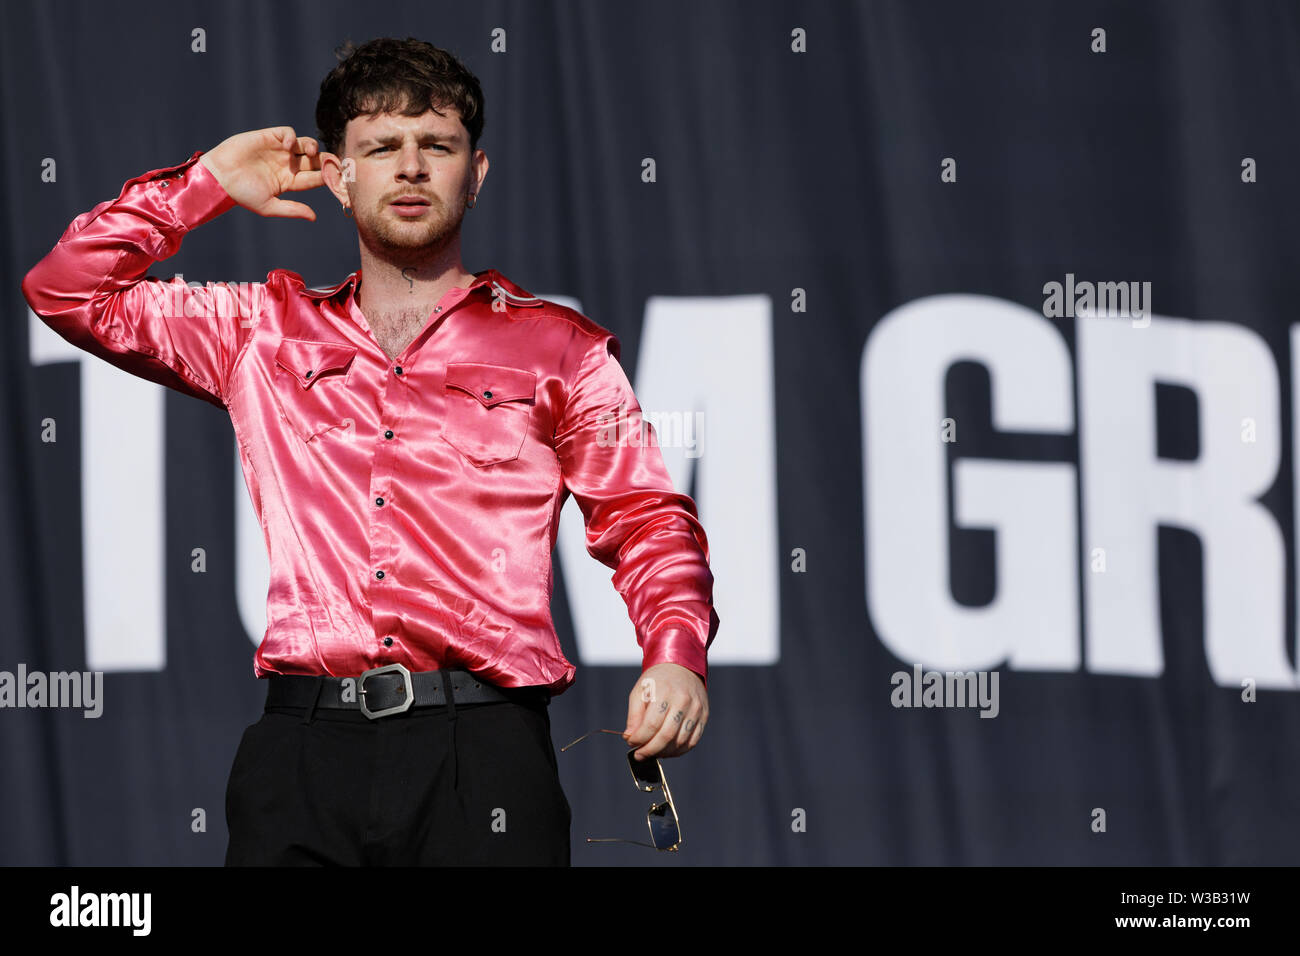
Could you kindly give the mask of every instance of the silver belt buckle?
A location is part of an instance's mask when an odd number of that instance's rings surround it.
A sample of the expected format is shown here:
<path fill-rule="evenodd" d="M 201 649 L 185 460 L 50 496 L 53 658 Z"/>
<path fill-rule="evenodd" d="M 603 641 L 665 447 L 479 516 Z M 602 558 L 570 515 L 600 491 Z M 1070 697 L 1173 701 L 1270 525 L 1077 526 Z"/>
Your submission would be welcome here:
<path fill-rule="evenodd" d="M 359 701 L 360 709 L 364 715 L 371 719 L 375 719 L 393 714 L 405 712 L 413 705 L 414 699 L 413 688 L 410 671 L 399 662 L 364 671 L 358 679 Z M 394 706 L 372 710 L 367 706 L 365 682 L 370 677 L 389 672 L 400 672 L 402 676 L 404 685 L 404 702 Z"/>

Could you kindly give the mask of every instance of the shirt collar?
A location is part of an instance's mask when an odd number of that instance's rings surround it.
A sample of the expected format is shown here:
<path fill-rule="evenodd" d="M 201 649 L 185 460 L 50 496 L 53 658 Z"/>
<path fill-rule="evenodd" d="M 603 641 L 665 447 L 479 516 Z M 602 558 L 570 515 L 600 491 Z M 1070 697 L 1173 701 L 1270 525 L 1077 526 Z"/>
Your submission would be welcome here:
<path fill-rule="evenodd" d="M 495 269 L 487 269 L 474 273 L 475 279 L 469 288 L 471 292 L 480 289 L 484 289 L 493 296 L 499 292 L 504 301 L 509 305 L 517 307 L 529 307 L 540 306 L 543 301 L 509 279 Z M 357 284 L 361 277 L 361 270 L 357 269 L 332 289 L 316 290 L 303 289 L 303 294 L 322 299 L 329 299 L 342 294 L 347 298 L 354 298 Z"/>

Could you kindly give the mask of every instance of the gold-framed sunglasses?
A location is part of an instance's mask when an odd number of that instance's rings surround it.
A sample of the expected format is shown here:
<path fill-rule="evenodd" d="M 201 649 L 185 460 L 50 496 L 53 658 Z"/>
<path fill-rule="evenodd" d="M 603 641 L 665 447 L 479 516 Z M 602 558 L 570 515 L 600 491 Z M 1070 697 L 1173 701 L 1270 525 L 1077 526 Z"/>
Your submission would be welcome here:
<path fill-rule="evenodd" d="M 652 842 L 648 844 L 637 841 L 614 838 L 586 838 L 588 843 L 626 843 L 671 852 L 677 851 L 683 841 L 679 819 L 667 780 L 658 758 L 653 757 L 639 761 L 633 756 L 638 748 L 634 747 L 627 752 L 627 760 L 636 788 L 642 792 L 651 792 L 662 787 L 665 801 L 653 804 L 647 813 L 647 821 Z M 622 731 L 599 729 L 582 735 L 561 748 L 561 753 L 595 733 L 613 734 L 622 737 Z"/>

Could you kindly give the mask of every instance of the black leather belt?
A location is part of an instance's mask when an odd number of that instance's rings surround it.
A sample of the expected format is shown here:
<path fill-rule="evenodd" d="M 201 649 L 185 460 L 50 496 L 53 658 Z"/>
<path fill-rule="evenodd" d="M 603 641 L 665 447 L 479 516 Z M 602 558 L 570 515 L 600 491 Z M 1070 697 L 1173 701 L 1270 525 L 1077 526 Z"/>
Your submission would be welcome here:
<path fill-rule="evenodd" d="M 450 685 L 453 700 L 455 705 L 504 701 L 549 704 L 550 694 L 548 688 L 537 686 L 514 688 L 498 687 L 465 670 L 411 672 L 401 664 L 392 664 L 366 671 L 358 677 L 341 677 L 273 674 L 269 676 L 266 708 L 279 707 L 318 708 L 359 711 L 372 720 L 411 709 L 444 706 L 448 704 L 446 686 Z"/>

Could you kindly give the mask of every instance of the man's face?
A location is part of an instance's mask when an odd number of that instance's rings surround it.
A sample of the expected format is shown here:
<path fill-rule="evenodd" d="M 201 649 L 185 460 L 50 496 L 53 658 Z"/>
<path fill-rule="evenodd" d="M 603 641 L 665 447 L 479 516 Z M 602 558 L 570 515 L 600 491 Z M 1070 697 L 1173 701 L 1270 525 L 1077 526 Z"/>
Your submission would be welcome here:
<path fill-rule="evenodd" d="M 484 151 L 469 152 L 469 135 L 453 106 L 438 114 L 431 110 L 414 117 L 390 113 L 357 116 L 347 124 L 343 149 L 343 183 L 361 238 L 374 253 L 393 262 L 415 262 L 444 247 L 458 232 L 470 193 L 477 193 L 488 166 Z"/>

